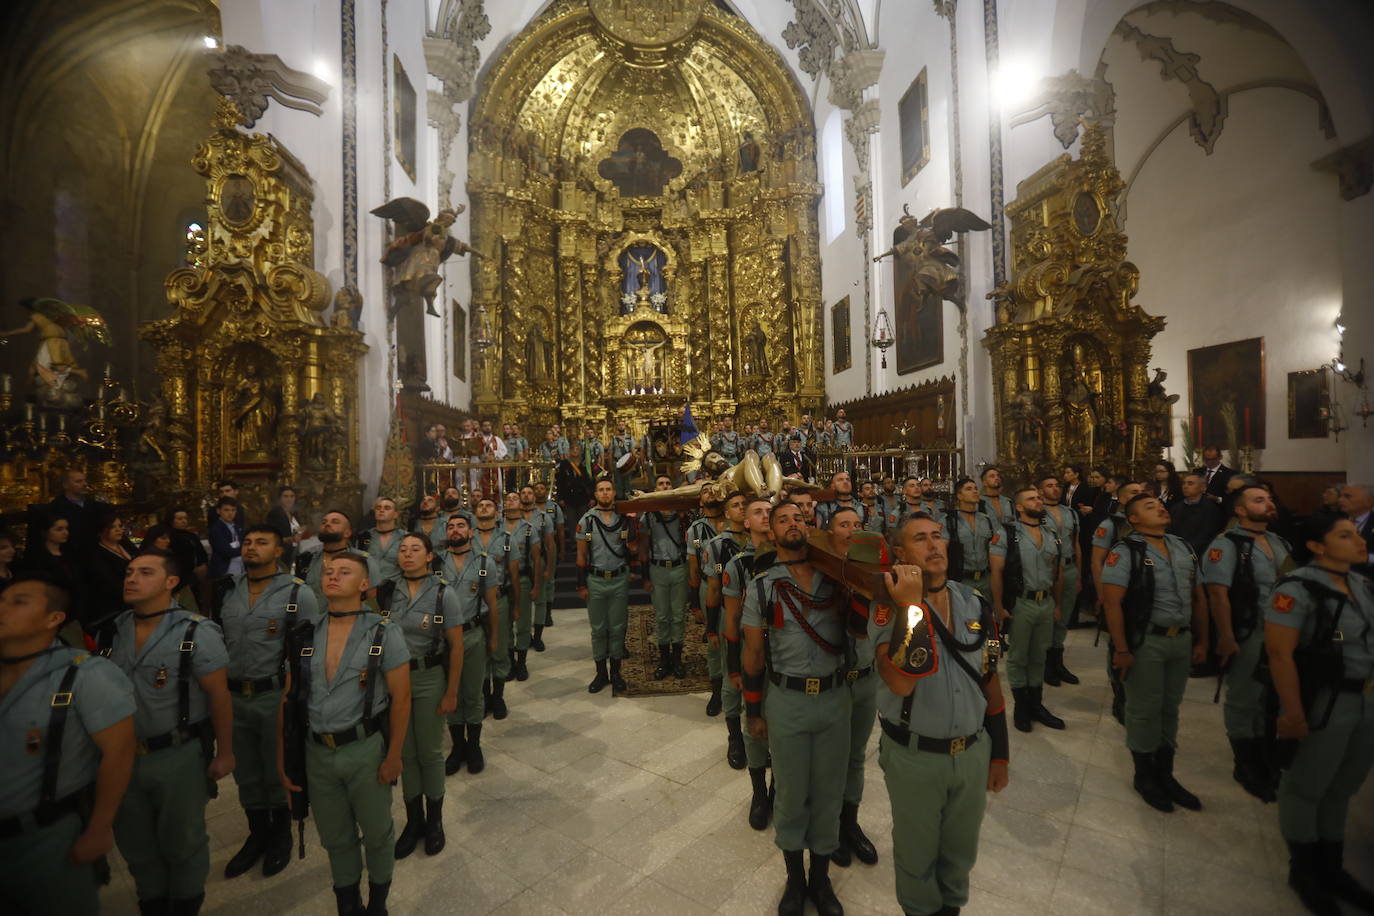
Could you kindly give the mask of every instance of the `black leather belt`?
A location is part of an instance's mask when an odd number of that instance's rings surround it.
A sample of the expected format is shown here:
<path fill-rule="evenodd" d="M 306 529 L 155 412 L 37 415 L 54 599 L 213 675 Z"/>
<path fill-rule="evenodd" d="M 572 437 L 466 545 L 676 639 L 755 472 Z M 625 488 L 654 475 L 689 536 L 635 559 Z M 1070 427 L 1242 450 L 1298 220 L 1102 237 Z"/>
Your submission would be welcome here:
<path fill-rule="evenodd" d="M 239 680 L 228 679 L 227 683 L 229 691 L 233 694 L 246 697 L 250 697 L 256 694 L 280 689 L 285 682 L 280 674 L 265 678 Z"/>
<path fill-rule="evenodd" d="M 847 681 L 852 682 L 862 679 L 873 673 L 874 667 L 870 666 L 860 669 L 850 669 L 845 672 L 845 677 Z"/>
<path fill-rule="evenodd" d="M 684 565 L 685 561 L 679 560 L 653 560 L 652 565 L 657 567 L 666 568 L 675 568 Z"/>
<path fill-rule="evenodd" d="M 41 806 L 29 812 L 0 820 L 0 838 L 7 838 L 21 835 L 27 832 L 45 827 L 57 821 L 69 813 L 80 812 L 86 790 L 81 789 L 45 807 Z"/>
<path fill-rule="evenodd" d="M 1050 590 L 1027 590 L 1019 597 L 1029 600 L 1040 601 L 1050 596 Z"/>
<path fill-rule="evenodd" d="M 350 729 L 333 733 L 323 733 L 311 732 L 312 739 L 317 743 L 331 749 L 335 749 L 368 737 L 380 731 L 381 715 L 387 715 L 385 710 L 382 714 L 361 722 Z"/>
<path fill-rule="evenodd" d="M 1149 635 L 1172 637 L 1190 632 L 1191 627 L 1187 625 L 1171 627 L 1165 627 L 1151 624 L 1147 631 Z"/>
<path fill-rule="evenodd" d="M 769 676 L 772 683 L 787 689 L 805 693 L 811 695 L 816 695 L 848 682 L 846 672 L 838 672 L 822 677 L 799 678 L 786 676 L 771 672 Z"/>
<path fill-rule="evenodd" d="M 623 566 L 615 570 L 603 570 L 592 567 L 588 567 L 588 575 L 604 579 L 610 579 L 620 576 L 628 571 L 628 566 Z"/>
<path fill-rule="evenodd" d="M 1362 679 L 1343 679 L 1340 683 L 1339 688 L 1340 692 L 1351 692 L 1369 694 L 1374 695 L 1374 677 Z"/>
<path fill-rule="evenodd" d="M 210 720 L 206 719 L 198 723 L 187 726 L 179 726 L 166 733 L 148 738 L 136 740 L 136 755 L 141 756 L 186 743 L 195 740 L 199 740 L 203 733 L 210 725 Z"/>
<path fill-rule="evenodd" d="M 432 655 L 421 658 L 411 658 L 409 662 L 410 671 L 422 671 L 437 667 L 443 666 L 447 661 L 447 655 L 442 653 Z"/>
<path fill-rule="evenodd" d="M 951 738 L 932 738 L 915 734 L 917 750 L 949 756 L 958 755 L 977 742 L 978 733 L 967 736 Z M 904 747 L 909 747 L 913 736 L 909 730 L 880 717 L 879 722 L 885 734 L 892 740 Z"/>

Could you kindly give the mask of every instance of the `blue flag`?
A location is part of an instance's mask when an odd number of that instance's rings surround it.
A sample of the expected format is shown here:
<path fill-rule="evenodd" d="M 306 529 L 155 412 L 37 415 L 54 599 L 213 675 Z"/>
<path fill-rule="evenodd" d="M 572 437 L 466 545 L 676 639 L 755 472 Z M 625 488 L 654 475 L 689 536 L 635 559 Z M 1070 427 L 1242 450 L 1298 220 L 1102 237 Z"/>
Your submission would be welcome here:
<path fill-rule="evenodd" d="M 680 435 L 680 444 L 684 445 L 696 438 L 698 434 L 698 430 L 691 412 L 690 403 L 687 403 L 682 421 Z"/>

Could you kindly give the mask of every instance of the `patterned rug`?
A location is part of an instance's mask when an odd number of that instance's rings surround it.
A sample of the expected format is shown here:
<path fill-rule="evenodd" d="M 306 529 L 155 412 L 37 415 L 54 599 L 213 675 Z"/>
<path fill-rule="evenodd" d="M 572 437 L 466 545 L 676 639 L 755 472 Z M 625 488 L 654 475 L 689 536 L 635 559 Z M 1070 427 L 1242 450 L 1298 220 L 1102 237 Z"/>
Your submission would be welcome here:
<path fill-rule="evenodd" d="M 694 622 L 689 610 L 683 656 L 687 677 L 680 680 L 671 675 L 660 682 L 653 679 L 653 672 L 658 662 L 658 654 L 652 605 L 632 605 L 629 609 L 626 643 L 627 657 L 622 666 L 622 673 L 628 685 L 627 696 L 650 696 L 710 691 L 710 686 L 706 656 L 707 645 L 702 641 L 703 626 Z"/>

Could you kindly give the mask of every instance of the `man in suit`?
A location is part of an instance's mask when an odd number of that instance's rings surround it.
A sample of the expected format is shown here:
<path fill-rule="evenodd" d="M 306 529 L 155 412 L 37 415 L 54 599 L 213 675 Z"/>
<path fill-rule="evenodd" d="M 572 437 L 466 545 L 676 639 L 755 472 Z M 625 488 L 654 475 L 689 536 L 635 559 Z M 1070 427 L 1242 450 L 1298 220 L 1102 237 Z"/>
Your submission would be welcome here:
<path fill-rule="evenodd" d="M 70 531 L 67 551 L 76 557 L 82 558 L 95 548 L 98 536 L 99 519 L 109 514 L 113 509 L 112 505 L 94 499 L 90 494 L 85 472 L 72 467 L 64 472 L 61 482 L 62 492 L 45 506 L 34 507 L 30 514 L 29 545 L 42 545 L 48 519 L 61 518 L 68 521 Z"/>
<path fill-rule="evenodd" d="M 238 516 L 240 509 L 238 501 L 232 497 L 222 495 L 217 502 L 215 508 L 215 520 L 210 526 L 208 535 L 211 548 L 209 571 L 212 580 L 228 574 L 237 575 L 243 572 L 241 549 L 244 530 Z"/>
<path fill-rule="evenodd" d="M 1206 485 L 1205 472 L 1193 470 L 1182 477 L 1182 499 L 1174 503 L 1169 509 L 1171 519 L 1167 531 L 1181 538 L 1188 543 L 1196 555 L 1205 556 L 1211 542 L 1221 530 L 1225 522 L 1218 503 L 1206 498 Z"/>
<path fill-rule="evenodd" d="M 1214 446 L 1203 449 L 1203 466 L 1197 470 L 1204 475 L 1207 498 L 1216 503 L 1220 503 L 1227 493 L 1227 483 L 1236 472 L 1222 463 L 1220 450 Z"/>
<path fill-rule="evenodd" d="M 1369 574 L 1374 571 L 1374 510 L 1374 488 L 1366 484 L 1352 484 L 1348 483 L 1341 488 L 1338 500 L 1338 504 L 1342 513 L 1353 521 L 1361 537 L 1365 538 L 1368 563 L 1358 564 L 1353 567 L 1357 571 Z"/>
<path fill-rule="evenodd" d="M 283 486 L 278 489 L 279 504 L 270 510 L 265 522 L 279 533 L 283 547 L 282 566 L 286 569 L 292 569 L 298 546 L 301 541 L 310 535 L 309 529 L 302 523 L 296 506 L 297 498 L 296 490 L 290 486 Z"/>
<path fill-rule="evenodd" d="M 814 481 L 815 472 L 813 462 L 803 451 L 803 436 L 794 431 L 788 441 L 788 448 L 779 457 L 779 463 L 784 476 L 796 477 L 808 481 Z"/>

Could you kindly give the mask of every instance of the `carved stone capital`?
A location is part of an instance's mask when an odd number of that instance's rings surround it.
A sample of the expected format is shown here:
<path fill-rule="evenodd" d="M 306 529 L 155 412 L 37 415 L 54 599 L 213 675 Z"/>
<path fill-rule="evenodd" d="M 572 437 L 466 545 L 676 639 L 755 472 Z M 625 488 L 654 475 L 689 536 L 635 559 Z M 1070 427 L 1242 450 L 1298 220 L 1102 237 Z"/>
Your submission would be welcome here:
<path fill-rule="evenodd" d="M 284 106 L 316 115 L 322 114 L 321 106 L 328 97 L 330 85 L 312 74 L 290 68 L 276 54 L 256 54 L 239 45 L 229 45 L 221 52 L 207 72 L 212 88 L 233 102 L 243 116 L 243 126 L 252 127 L 265 111 L 271 98 Z"/>
<path fill-rule="evenodd" d="M 836 60 L 831 66 L 829 100 L 838 107 L 853 110 L 860 106 L 863 92 L 878 82 L 886 52 L 879 49 L 857 49 Z"/>
<path fill-rule="evenodd" d="M 1080 118 L 1104 127 L 1114 118 L 1114 89 L 1105 79 L 1085 77 L 1076 70 L 1072 69 L 1061 75 L 1047 78 L 1042 81 L 1036 104 L 1030 109 L 1015 116 L 1010 122 L 1013 127 L 1028 123 L 1048 115 L 1051 120 L 1055 136 L 1066 150 L 1077 140 Z"/>

